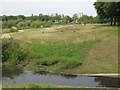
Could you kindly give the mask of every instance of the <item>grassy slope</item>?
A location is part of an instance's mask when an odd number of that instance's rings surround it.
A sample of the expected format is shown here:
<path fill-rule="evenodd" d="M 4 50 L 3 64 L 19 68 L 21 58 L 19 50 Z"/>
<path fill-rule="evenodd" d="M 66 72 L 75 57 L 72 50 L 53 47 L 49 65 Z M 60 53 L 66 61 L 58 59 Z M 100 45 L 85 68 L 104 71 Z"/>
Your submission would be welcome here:
<path fill-rule="evenodd" d="M 83 73 L 116 73 L 118 68 L 118 52 L 117 54 L 118 46 L 118 35 L 117 31 L 118 31 L 117 27 L 106 26 L 98 25 L 85 25 L 87 26 L 79 25 L 71 25 L 67 26 L 58 28 L 56 27 L 52 28 L 40 29 L 29 30 L 22 32 L 12 34 L 10 35 L 14 38 L 16 38 L 21 42 L 21 46 L 22 45 L 29 48 L 30 46 L 30 54 L 32 57 L 32 59 L 28 62 L 26 63 L 28 64 L 26 68 L 24 69 L 31 70 L 46 70 L 50 71 L 57 72 L 61 71 L 65 73 L 72 73 L 76 74 Z M 77 65 L 77 67 L 73 68 L 66 68 L 67 64 L 64 62 L 68 62 L 68 66 L 71 65 L 71 60 L 72 61 L 73 61 L 81 63 L 82 61 L 82 65 L 80 65 L 75 64 L 75 66 Z M 42 60 L 45 61 L 45 64 L 43 64 L 41 65 Z M 48 65 L 46 65 L 46 63 L 47 61 Z M 51 60 L 50 62 L 47 60 Z M 57 63 L 55 62 L 53 61 L 57 61 Z M 42 59 L 39 58 L 43 57 L 42 58 Z M 50 63 L 53 62 L 52 64 Z M 70 60 L 70 64 L 69 63 Z"/>
<path fill-rule="evenodd" d="M 90 51 L 87 53 L 82 65 L 82 66 L 79 67 L 75 69 L 70 73 L 79 73 L 77 72 L 82 73 L 117 73 L 118 71 L 118 27 L 106 26 L 96 26 L 95 29 L 94 33 L 96 36 L 96 38 L 98 38 L 102 41 L 98 43 L 93 47 L 92 47 Z"/>

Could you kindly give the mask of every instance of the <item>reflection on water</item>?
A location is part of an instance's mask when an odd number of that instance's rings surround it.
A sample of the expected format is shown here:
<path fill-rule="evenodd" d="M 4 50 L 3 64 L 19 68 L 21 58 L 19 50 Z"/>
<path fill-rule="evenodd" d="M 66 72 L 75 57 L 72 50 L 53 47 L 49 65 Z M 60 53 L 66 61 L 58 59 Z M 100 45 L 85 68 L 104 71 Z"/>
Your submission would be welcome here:
<path fill-rule="evenodd" d="M 17 76 L 18 76 L 23 73 L 22 69 L 17 68 L 13 69 L 6 68 L 2 68 L 2 77 L 8 77 L 12 79 Z"/>
<path fill-rule="evenodd" d="M 44 75 L 54 75 L 57 76 L 55 75 L 68 79 L 72 79 L 78 76 L 76 75 L 64 74 L 53 73 L 42 71 L 40 72 L 33 72 L 33 74 Z"/>
<path fill-rule="evenodd" d="M 31 72 L 23 72 L 22 70 L 18 69 L 11 70 L 5 69 L 3 69 L 3 79 L 2 77 L 3 83 L 9 82 L 10 83 L 19 83 L 34 84 L 32 83 L 36 84 L 34 83 L 39 84 L 48 84 L 50 83 L 58 85 L 73 86 L 80 86 L 95 87 L 118 87 L 118 79 L 113 78 L 101 77 L 93 77 L 83 76 L 71 75 L 57 74 L 45 72 L 33 72 L 35 73 Z"/>
<path fill-rule="evenodd" d="M 95 82 L 99 82 L 99 86 L 107 87 L 111 87 L 112 84 L 114 87 L 118 87 L 118 79 L 112 78 L 107 78 L 103 77 L 105 78 L 101 77 L 96 77 L 95 80 Z"/>

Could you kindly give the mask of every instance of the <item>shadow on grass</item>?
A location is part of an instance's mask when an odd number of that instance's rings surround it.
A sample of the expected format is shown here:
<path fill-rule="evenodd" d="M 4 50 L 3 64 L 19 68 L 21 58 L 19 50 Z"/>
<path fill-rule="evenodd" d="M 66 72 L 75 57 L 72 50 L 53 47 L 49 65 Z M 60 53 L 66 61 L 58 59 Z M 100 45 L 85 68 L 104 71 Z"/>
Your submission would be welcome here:
<path fill-rule="evenodd" d="M 107 26 L 112 27 L 118 27 L 118 25 L 114 25 L 106 24 L 98 24 L 94 26 L 104 26 L 109 27 Z"/>

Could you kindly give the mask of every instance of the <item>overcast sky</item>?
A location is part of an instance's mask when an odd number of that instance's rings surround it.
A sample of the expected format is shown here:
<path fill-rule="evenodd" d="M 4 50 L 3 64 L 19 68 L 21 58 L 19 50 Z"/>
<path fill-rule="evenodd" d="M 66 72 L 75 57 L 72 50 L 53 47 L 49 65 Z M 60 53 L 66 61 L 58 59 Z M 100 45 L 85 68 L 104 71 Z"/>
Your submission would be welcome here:
<path fill-rule="evenodd" d="M 31 15 L 33 13 L 35 15 L 37 15 L 41 13 L 45 14 L 50 13 L 50 14 L 52 13 L 56 13 L 68 15 L 72 16 L 74 14 L 79 12 L 83 12 L 85 14 L 89 15 L 96 16 L 96 12 L 94 8 L 93 3 L 97 0 L 0 0 L 1 8 L 0 12 L 1 12 L 0 14 L 9 15 Z"/>

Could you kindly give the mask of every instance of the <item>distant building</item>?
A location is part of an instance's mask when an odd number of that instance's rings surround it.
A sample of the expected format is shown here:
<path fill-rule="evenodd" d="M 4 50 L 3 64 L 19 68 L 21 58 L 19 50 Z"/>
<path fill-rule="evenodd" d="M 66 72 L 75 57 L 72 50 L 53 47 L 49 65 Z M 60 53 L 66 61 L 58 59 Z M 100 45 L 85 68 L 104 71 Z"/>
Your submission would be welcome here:
<path fill-rule="evenodd" d="M 48 16 L 51 14 L 47 13 Z"/>
<path fill-rule="evenodd" d="M 78 14 L 77 12 L 78 18 L 79 18 L 83 16 L 83 12 L 79 12 Z"/>
<path fill-rule="evenodd" d="M 59 15 L 56 13 L 52 13 L 51 16 L 53 17 Z"/>
<path fill-rule="evenodd" d="M 61 18 L 64 18 L 64 14 L 63 15 L 62 13 Z"/>

